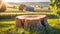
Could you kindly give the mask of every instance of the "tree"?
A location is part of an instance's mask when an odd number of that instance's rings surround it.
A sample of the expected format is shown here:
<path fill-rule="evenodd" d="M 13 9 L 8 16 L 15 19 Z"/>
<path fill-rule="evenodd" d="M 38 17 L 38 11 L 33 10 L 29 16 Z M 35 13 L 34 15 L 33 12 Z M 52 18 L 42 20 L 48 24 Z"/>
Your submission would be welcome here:
<path fill-rule="evenodd" d="M 4 3 L 1 5 L 0 12 L 4 12 L 6 9 L 6 5 Z"/>
<path fill-rule="evenodd" d="M 25 6 L 24 4 L 20 4 L 19 9 L 19 10 L 23 10 Z"/>
<path fill-rule="evenodd" d="M 55 0 L 50 0 L 50 6 L 54 7 L 55 3 Z"/>
<path fill-rule="evenodd" d="M 2 0 L 0 0 L 0 5 L 2 2 Z"/>

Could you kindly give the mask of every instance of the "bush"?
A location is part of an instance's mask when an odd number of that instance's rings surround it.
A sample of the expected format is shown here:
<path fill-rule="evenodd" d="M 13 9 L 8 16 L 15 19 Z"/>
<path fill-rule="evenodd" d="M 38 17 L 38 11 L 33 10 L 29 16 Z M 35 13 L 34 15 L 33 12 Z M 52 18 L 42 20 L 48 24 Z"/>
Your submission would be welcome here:
<path fill-rule="evenodd" d="M 50 19 L 54 18 L 52 19 L 55 19 L 59 17 L 53 14 L 47 14 L 47 17 Z"/>
<path fill-rule="evenodd" d="M 26 5 L 21 4 L 19 7 L 19 10 L 23 10 L 25 6 Z"/>
<path fill-rule="evenodd" d="M 6 9 L 6 5 L 3 3 L 0 9 L 0 12 L 4 12 Z"/>
<path fill-rule="evenodd" d="M 17 16 L 21 14 L 5 14 L 3 15 L 4 14 L 0 15 L 0 19 L 15 19 L 16 15 Z"/>
<path fill-rule="evenodd" d="M 60 15 L 60 11 L 57 11 L 57 14 Z"/>
<path fill-rule="evenodd" d="M 60 8 L 60 4 L 57 4 L 57 7 Z"/>

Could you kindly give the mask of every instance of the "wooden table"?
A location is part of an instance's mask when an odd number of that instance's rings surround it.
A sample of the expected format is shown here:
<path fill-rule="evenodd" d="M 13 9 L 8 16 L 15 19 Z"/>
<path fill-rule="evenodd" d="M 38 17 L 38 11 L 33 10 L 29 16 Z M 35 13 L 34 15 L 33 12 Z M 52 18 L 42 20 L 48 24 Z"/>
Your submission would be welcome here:
<path fill-rule="evenodd" d="M 23 27 L 27 29 L 30 28 L 39 28 L 43 26 L 44 27 L 46 27 L 47 23 L 47 19 L 46 15 L 24 15 L 20 16 L 17 16 L 16 19 L 16 27 L 18 28 L 19 27 Z"/>

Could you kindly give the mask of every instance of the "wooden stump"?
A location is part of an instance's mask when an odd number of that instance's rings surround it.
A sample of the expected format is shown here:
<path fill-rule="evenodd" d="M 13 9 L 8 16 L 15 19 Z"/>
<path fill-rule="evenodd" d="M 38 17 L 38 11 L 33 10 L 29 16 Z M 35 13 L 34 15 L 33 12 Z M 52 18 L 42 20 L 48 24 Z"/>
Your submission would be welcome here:
<path fill-rule="evenodd" d="M 17 16 L 16 19 L 16 28 L 21 27 L 25 26 L 24 25 L 25 19 L 25 17 L 21 16 Z"/>
<path fill-rule="evenodd" d="M 39 18 L 35 16 L 36 17 L 32 16 L 34 17 L 30 17 L 28 16 L 25 21 L 24 26 L 26 29 L 30 28 L 31 30 L 35 29 L 37 25 L 40 21 L 40 19 Z"/>
<path fill-rule="evenodd" d="M 16 25 L 17 29 L 19 27 L 24 27 L 26 29 L 32 29 L 32 30 L 43 27 L 43 26 L 46 27 L 47 25 L 47 19 L 46 15 L 25 15 L 21 16 L 17 16 L 16 19 Z"/>

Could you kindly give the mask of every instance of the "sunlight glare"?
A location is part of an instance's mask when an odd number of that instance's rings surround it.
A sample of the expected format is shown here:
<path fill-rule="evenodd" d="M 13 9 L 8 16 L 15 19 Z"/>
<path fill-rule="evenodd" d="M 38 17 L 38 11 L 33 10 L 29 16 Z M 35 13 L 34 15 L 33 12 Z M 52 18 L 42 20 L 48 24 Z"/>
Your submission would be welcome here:
<path fill-rule="evenodd" d="M 5 2 L 16 2 L 13 0 L 2 0 Z"/>

